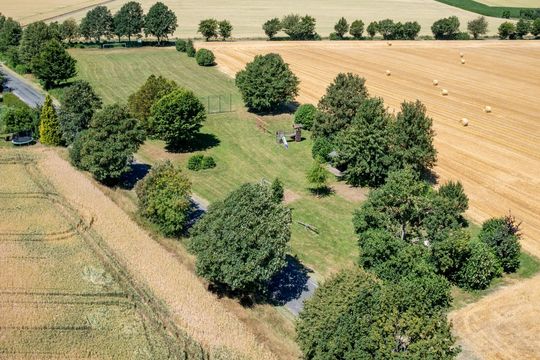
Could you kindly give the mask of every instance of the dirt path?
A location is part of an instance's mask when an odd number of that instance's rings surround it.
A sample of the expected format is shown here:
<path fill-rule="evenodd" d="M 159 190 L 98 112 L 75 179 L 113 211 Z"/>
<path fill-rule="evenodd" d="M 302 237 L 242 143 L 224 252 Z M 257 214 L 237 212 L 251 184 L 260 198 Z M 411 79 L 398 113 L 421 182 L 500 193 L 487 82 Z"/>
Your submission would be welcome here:
<path fill-rule="evenodd" d="M 232 314 L 225 309 L 206 289 L 205 285 L 172 254 L 162 247 L 135 223 L 110 199 L 104 194 L 88 179 L 50 149 L 39 149 L 43 156 L 38 165 L 39 169 L 44 173 L 55 187 L 67 200 L 73 206 L 80 209 L 84 213 L 91 213 L 94 219 L 92 227 L 106 242 L 136 279 L 146 284 L 158 298 L 168 305 L 175 321 L 191 335 L 194 339 L 211 348 L 227 347 L 251 358 L 262 359 L 274 359 L 275 357 L 266 347 L 259 343 L 253 334 Z"/>

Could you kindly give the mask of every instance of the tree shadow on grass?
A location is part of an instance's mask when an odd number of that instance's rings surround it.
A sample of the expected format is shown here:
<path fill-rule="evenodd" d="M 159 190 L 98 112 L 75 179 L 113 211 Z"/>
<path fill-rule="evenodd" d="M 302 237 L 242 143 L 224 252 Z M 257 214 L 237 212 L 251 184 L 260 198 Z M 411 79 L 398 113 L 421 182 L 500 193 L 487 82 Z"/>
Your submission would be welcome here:
<path fill-rule="evenodd" d="M 151 165 L 137 162 L 134 162 L 130 165 L 131 171 L 126 174 L 122 177 L 118 183 L 119 187 L 126 190 L 132 190 L 138 182 L 146 176 L 151 169 Z"/>
<path fill-rule="evenodd" d="M 270 280 L 265 298 L 266 302 L 278 306 L 282 306 L 289 302 L 300 298 L 303 292 L 308 290 L 309 273 L 313 271 L 305 267 L 299 260 L 292 256 L 287 255 L 286 261 L 287 263 L 283 269 Z"/>
<path fill-rule="evenodd" d="M 274 109 L 266 111 L 258 111 L 250 110 L 253 114 L 261 116 L 269 115 L 276 116 L 274 115 L 289 114 L 293 114 L 300 105 L 300 103 L 293 101 L 294 102 L 289 102 L 281 104 L 277 107 Z"/>
<path fill-rule="evenodd" d="M 309 188 L 309 192 L 310 191 L 312 195 L 319 197 L 319 198 L 328 197 L 334 194 L 336 194 L 335 193 L 334 189 L 328 186 L 323 186 L 325 187 L 315 188 Z"/>
<path fill-rule="evenodd" d="M 195 135 L 194 139 L 189 142 L 189 144 L 183 144 L 167 146 L 165 147 L 168 152 L 175 153 L 182 153 L 199 151 L 203 151 L 217 146 L 220 144 L 220 140 L 213 134 L 204 133 L 200 133 Z"/>

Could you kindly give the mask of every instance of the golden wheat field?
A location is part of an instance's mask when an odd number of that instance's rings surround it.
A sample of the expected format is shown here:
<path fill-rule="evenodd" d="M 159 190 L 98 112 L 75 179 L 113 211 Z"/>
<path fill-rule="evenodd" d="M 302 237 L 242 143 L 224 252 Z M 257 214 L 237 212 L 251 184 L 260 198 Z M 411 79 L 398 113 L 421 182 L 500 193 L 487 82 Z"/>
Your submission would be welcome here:
<path fill-rule="evenodd" d="M 196 33 L 199 21 L 206 18 L 229 19 L 234 27 L 233 36 L 239 38 L 265 37 L 261 27 L 265 21 L 273 17 L 281 17 L 289 13 L 309 14 L 317 19 L 317 32 L 322 36 L 328 36 L 333 30 L 334 25 L 340 17 L 344 16 L 351 22 L 356 19 L 362 19 L 367 24 L 372 21 L 378 21 L 389 17 L 397 21 L 418 21 L 422 27 L 421 34 L 431 34 L 430 28 L 433 22 L 440 18 L 455 15 L 460 18 L 462 31 L 466 31 L 466 23 L 480 15 L 443 4 L 433 0 L 380 0 L 376 1 L 338 0 L 333 1 L 319 0 L 304 0 L 296 1 L 280 0 L 268 2 L 263 0 L 241 1 L 226 1 L 210 0 L 202 2 L 194 0 L 163 0 L 177 14 L 179 27 L 174 36 L 189 37 L 201 36 Z M 70 17 L 80 20 L 88 10 L 88 6 L 99 3 L 109 7 L 114 14 L 127 0 L 94 1 L 90 0 L 43 0 L 39 1 L 27 0 L 0 0 L 0 11 L 15 18 L 25 24 L 42 19 L 63 20 Z M 504 19 L 488 18 L 490 34 L 495 34 L 497 28 Z M 154 0 L 140 0 L 146 12 L 156 1 Z"/>
<path fill-rule="evenodd" d="M 523 247 L 528 252 L 540 257 L 540 42 L 427 42 L 394 42 L 391 47 L 385 42 L 313 42 L 291 43 L 249 42 L 223 44 L 211 43 L 198 45 L 210 48 L 215 52 L 219 69 L 232 76 L 257 54 L 275 52 L 280 53 L 301 81 L 298 101 L 316 103 L 324 93 L 326 87 L 339 72 L 353 72 L 365 77 L 370 94 L 384 98 L 391 111 L 398 111 L 401 101 L 419 99 L 424 103 L 433 119 L 436 133 L 435 143 L 438 150 L 438 164 L 435 170 L 442 180 L 461 180 L 470 199 L 469 217 L 476 222 L 481 222 L 491 216 L 501 216 L 511 211 L 522 223 L 524 236 Z M 457 333 L 463 343 L 481 358 L 496 359 L 533 359 L 540 346 L 538 315 L 540 311 L 539 293 L 540 275 L 527 281 L 501 290 L 452 314 Z M 467 128 L 461 124 L 462 117 L 470 120 Z M 484 112 L 486 105 L 491 107 L 491 113 Z M 447 97 L 441 94 L 443 88 L 448 91 Z M 438 86 L 433 86 L 433 80 L 438 80 Z M 460 53 L 465 61 L 462 65 Z"/>

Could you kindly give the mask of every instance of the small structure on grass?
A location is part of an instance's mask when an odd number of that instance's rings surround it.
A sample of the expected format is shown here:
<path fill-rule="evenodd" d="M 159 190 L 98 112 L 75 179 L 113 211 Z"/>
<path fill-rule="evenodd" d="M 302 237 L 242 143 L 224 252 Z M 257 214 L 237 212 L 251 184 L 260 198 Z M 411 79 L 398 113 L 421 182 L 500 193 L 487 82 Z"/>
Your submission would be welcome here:
<path fill-rule="evenodd" d="M 282 130 L 277 131 L 276 134 L 276 141 L 278 144 L 282 144 L 287 148 L 288 148 L 288 144 L 287 139 L 292 140 L 296 142 L 301 142 L 302 138 L 301 132 L 303 127 L 301 124 L 293 124 L 293 126 L 294 132 L 290 133 L 286 133 Z"/>
<path fill-rule="evenodd" d="M 17 146 L 28 145 L 34 143 L 34 139 L 31 131 L 25 131 L 27 132 L 22 132 L 14 134 L 11 138 L 11 140 L 12 144 Z"/>

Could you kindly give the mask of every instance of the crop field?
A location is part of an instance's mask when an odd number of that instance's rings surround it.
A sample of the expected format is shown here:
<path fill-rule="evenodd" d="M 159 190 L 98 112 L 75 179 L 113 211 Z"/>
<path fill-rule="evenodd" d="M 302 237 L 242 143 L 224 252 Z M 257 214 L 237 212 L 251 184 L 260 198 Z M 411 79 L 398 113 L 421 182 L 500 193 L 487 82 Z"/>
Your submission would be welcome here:
<path fill-rule="evenodd" d="M 311 1 L 306 0 L 296 1 L 279 0 L 270 2 L 262 0 L 225 2 L 216 0 L 202 2 L 194 0 L 179 1 L 175 0 L 163 0 L 177 14 L 179 27 L 174 36 L 187 37 L 196 37 L 199 20 L 211 17 L 230 20 L 234 27 L 233 36 L 239 38 L 260 38 L 266 36 L 260 27 L 267 20 L 273 17 L 281 17 L 289 13 L 309 14 L 317 19 L 317 31 L 322 36 L 328 36 L 333 31 L 333 26 L 340 17 L 344 16 L 351 22 L 358 17 L 366 23 L 392 17 L 395 21 L 418 21 L 422 27 L 421 35 L 431 34 L 430 28 L 433 22 L 440 18 L 455 15 L 461 19 L 462 30 L 466 30 L 466 23 L 479 15 L 474 13 L 440 3 L 434 0 L 391 0 L 365 1 L 345 0 L 325 1 L 321 0 Z M 60 21 L 70 17 L 81 19 L 89 9 L 74 11 L 77 6 L 84 7 L 93 1 L 71 0 L 43 0 L 36 6 L 35 1 L 25 0 L 15 2 L 8 0 L 0 0 L 0 8 L 3 12 L 25 23 L 53 16 Z M 490 34 L 496 34 L 496 29 L 504 19 L 488 18 Z M 102 1 L 114 12 L 121 7 L 125 0 Z M 153 0 L 141 0 L 146 12 L 156 1 Z M 67 14 L 61 16 L 62 11 Z"/>
<path fill-rule="evenodd" d="M 491 6 L 517 7 L 528 7 L 533 8 L 540 7 L 540 1 L 536 0 L 477 0 L 478 2 Z"/>

